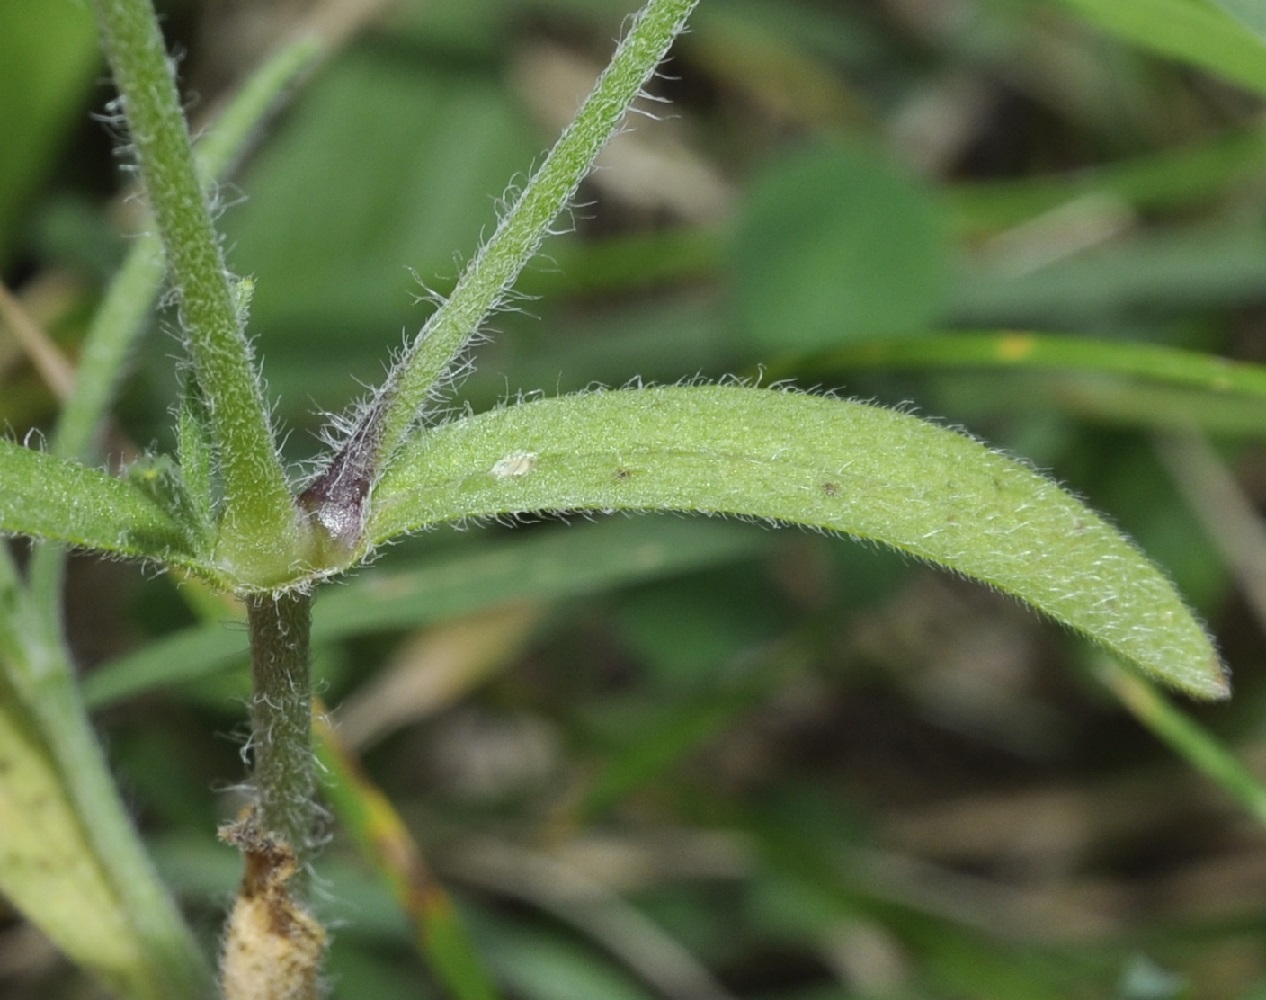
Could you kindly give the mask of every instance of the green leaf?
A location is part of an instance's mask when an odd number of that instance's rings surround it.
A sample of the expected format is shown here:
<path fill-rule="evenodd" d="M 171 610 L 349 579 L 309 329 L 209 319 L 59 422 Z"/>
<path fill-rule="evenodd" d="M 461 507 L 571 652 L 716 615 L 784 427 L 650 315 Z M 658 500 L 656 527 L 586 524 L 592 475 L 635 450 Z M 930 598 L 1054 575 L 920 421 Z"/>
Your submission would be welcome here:
<path fill-rule="evenodd" d="M 1209 71 L 1259 94 L 1266 94 L 1266 40 L 1256 35 L 1227 11 L 1233 4 L 1227 0 L 1219 7 L 1206 0 L 1061 0 L 1064 4 L 1102 28 L 1140 46 Z M 1252 6 L 1252 1 L 1236 0 L 1236 8 Z"/>
<path fill-rule="evenodd" d="M 0 533 L 20 534 L 115 554 L 194 565 L 196 553 L 192 543 L 196 530 L 178 521 L 172 506 L 162 499 L 157 470 L 147 468 L 139 474 L 143 483 L 115 478 L 103 472 L 18 445 L 12 441 L 0 440 Z"/>
<path fill-rule="evenodd" d="M 714 386 L 612 391 L 527 403 L 441 426 L 415 441 L 379 485 L 367 532 L 373 544 L 436 523 L 540 511 L 669 510 L 738 515 L 805 525 L 879 541 L 1008 592 L 1096 641 L 1157 678 L 1199 697 L 1225 697 L 1229 686 L 1212 642 L 1162 572 L 1114 528 L 1052 482 L 966 436 L 896 412 L 854 402 L 766 390 Z"/>
<path fill-rule="evenodd" d="M 498 78 L 471 73 L 454 77 L 426 60 L 373 59 L 355 50 L 324 68 L 251 163 L 243 182 L 250 201 L 223 218 L 236 267 L 257 279 L 250 310 L 253 326 L 268 331 L 268 383 L 283 404 L 294 394 L 305 401 L 312 392 L 312 367 L 329 370 L 330 391 L 346 392 L 349 372 L 366 378 L 382 376 L 379 355 L 396 346 L 401 325 L 415 323 L 416 311 L 402 284 L 402 263 L 442 292 L 452 283 L 453 253 L 473 254 L 476 234 L 497 222 L 489 197 L 537 153 L 537 139 Z M 311 191 L 339 191 L 339 198 L 312 199 Z"/>
<path fill-rule="evenodd" d="M 320 718 L 316 723 L 318 759 L 325 773 L 324 792 L 342 828 L 389 886 L 398 905 L 413 922 L 416 944 L 437 978 L 455 1000 L 499 1000 L 500 995 L 479 954 L 459 911 L 442 885 L 430 876 L 400 817 L 377 787 L 371 783 L 337 740 L 329 723 Z"/>
<path fill-rule="evenodd" d="M 801 376 L 810 373 L 828 383 L 858 371 L 916 369 L 937 373 L 938 386 L 949 389 L 966 407 L 954 406 L 955 414 L 1026 412 L 1042 407 L 1088 419 L 1147 427 L 1199 427 L 1222 434 L 1260 434 L 1266 431 L 1266 366 L 1156 344 L 1102 341 L 1082 336 L 1014 331 L 956 332 L 848 345 L 798 365 Z M 945 373 L 964 369 L 974 374 L 948 377 Z M 772 379 L 782 376 L 776 365 L 767 372 Z"/>
<path fill-rule="evenodd" d="M 1216 4 L 1235 18 L 1260 37 L 1266 39 L 1266 6 L 1258 0 L 1213 0 Z"/>
<path fill-rule="evenodd" d="M 195 383 L 191 379 L 181 400 L 176 429 L 182 492 L 189 505 L 189 518 L 204 537 L 211 537 L 214 523 L 214 503 L 213 488 L 214 456 L 210 424 L 205 411 L 205 403 Z"/>
<path fill-rule="evenodd" d="M 953 311 L 961 323 L 984 325 L 1042 325 L 1054 322 L 1088 326 L 1147 309 L 1157 312 L 1197 306 L 1257 302 L 1266 279 L 1266 235 L 1259 219 L 1253 212 L 1242 212 L 1228 218 L 1135 232 L 1038 267 L 1027 266 L 1015 250 L 1010 258 L 979 259 L 967 268 L 954 297 Z"/>
<path fill-rule="evenodd" d="M 48 635 L 4 548 L 0 546 L 0 695 L 0 816 L 17 819 L 0 824 L 0 892 L 72 960 L 86 968 L 120 995 L 138 1000 L 172 995 L 198 996 L 208 977 L 197 947 L 147 860 L 71 682 L 71 669 L 59 637 Z"/>
<path fill-rule="evenodd" d="M 652 1000 L 656 995 L 607 957 L 587 949 L 579 942 L 549 928 L 537 929 L 503 920 L 496 923 L 496 946 L 493 950 L 493 958 L 502 977 L 513 994 L 528 1000 Z M 538 894 L 545 894 L 542 886 L 532 884 L 531 877 L 542 878 L 538 873 L 525 873 L 518 877 Z"/>
<path fill-rule="evenodd" d="M 60 4 L 54 17 L 40 4 L 0 3 L 0 36 L 4 41 L 5 58 L 0 61 L 0 90 L 7 98 L 0 106 L 0 134 L 4 134 L 4 155 L 0 159 L 0 258 L 5 256 L 14 243 L 15 227 L 32 202 L 31 193 L 53 173 L 48 160 L 61 143 L 64 135 L 77 124 L 78 113 L 100 60 L 91 15 L 83 4 Z"/>
<path fill-rule="evenodd" d="M 888 158 L 856 144 L 833 143 L 800 154 L 767 170 L 752 188 L 741 218 L 734 248 L 733 292 L 740 322 L 756 345 L 782 353 L 818 349 L 863 336 L 905 334 L 934 324 L 946 302 L 949 276 L 948 223 L 935 196 Z"/>
<path fill-rule="evenodd" d="M 1254 181 L 1266 150 L 1266 131 L 1257 127 L 1227 130 L 1179 146 L 1150 151 L 1096 166 L 1088 166 L 1075 171 L 957 184 L 944 191 L 956 231 L 972 235 L 1012 226 L 1075 202 L 1088 207 L 1119 205 L 1141 210 L 1162 209 L 1204 204 Z"/>
<path fill-rule="evenodd" d="M 1196 770 L 1201 772 L 1260 823 L 1266 824 L 1266 789 L 1251 769 L 1241 762 L 1224 742 L 1179 709 L 1143 678 L 1125 671 L 1109 659 L 1095 664 L 1095 670 L 1100 679 L 1111 688 L 1125 708 Z"/>
<path fill-rule="evenodd" d="M 1105 341 L 1083 336 L 1009 330 L 993 332 L 968 331 L 921 336 L 898 342 L 878 340 L 844 347 L 821 358 L 824 367 L 852 370 L 914 368 L 935 370 L 960 367 L 1017 370 L 1054 370 L 1118 376 L 1202 389 L 1211 396 L 1240 395 L 1260 401 L 1266 398 L 1266 366 L 1156 344 Z"/>

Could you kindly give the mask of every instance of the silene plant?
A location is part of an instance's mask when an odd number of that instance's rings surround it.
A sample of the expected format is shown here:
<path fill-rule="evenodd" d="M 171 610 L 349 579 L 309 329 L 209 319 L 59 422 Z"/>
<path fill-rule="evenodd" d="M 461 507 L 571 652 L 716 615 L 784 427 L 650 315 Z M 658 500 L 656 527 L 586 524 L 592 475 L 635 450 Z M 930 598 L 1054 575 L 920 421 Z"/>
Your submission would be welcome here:
<path fill-rule="evenodd" d="M 120 997 L 302 998 L 320 995 L 327 933 L 308 906 L 318 788 L 314 768 L 309 650 L 313 598 L 322 583 L 366 562 L 386 543 L 433 526 L 552 514 L 666 511 L 733 516 L 876 541 L 1011 594 L 1097 643 L 1141 673 L 1201 699 L 1227 696 L 1227 675 L 1209 638 L 1161 571 L 1112 526 L 1050 480 L 966 435 L 898 412 L 817 393 L 733 383 L 624 388 L 514 402 L 480 414 L 434 417 L 490 315 L 500 306 L 684 26 L 696 0 L 647 0 L 591 94 L 380 386 L 327 433 L 332 447 L 318 470 L 297 482 L 285 468 L 247 331 L 250 282 L 232 275 L 207 198 L 269 103 L 315 55 L 312 43 L 291 44 L 259 71 L 195 148 L 151 0 L 91 0 L 118 95 L 112 111 L 152 217 L 151 233 L 138 240 L 93 323 L 74 388 L 47 445 L 0 439 L 0 531 L 34 542 L 25 566 L 0 549 L 0 890 L 72 959 Z M 213 974 L 149 862 L 113 784 L 76 686 L 57 607 L 66 546 L 136 560 L 198 579 L 246 605 L 252 668 L 249 806 L 219 834 L 243 856 L 244 872 Z M 94 444 L 129 346 L 164 281 L 176 303 L 186 355 L 174 455 L 147 455 L 118 474 L 102 471 Z M 492 995 L 456 959 L 439 972 L 460 996 Z"/>

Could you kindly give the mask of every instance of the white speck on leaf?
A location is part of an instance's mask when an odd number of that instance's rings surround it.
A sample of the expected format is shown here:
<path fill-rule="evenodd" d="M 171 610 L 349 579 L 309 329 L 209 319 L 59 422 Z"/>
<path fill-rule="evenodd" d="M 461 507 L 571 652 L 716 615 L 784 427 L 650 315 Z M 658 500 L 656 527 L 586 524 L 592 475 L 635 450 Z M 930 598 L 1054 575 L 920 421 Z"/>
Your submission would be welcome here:
<path fill-rule="evenodd" d="M 492 476 L 499 480 L 527 475 L 535 468 L 538 456 L 536 452 L 511 452 L 495 462 L 490 471 Z"/>

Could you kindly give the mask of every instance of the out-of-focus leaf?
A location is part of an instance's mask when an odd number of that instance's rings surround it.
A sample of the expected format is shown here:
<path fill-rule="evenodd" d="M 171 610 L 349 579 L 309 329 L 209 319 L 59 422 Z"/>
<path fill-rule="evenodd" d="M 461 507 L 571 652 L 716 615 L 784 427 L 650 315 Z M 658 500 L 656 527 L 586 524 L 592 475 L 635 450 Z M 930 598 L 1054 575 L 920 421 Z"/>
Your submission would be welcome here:
<path fill-rule="evenodd" d="M 577 943 L 544 931 L 535 931 L 501 922 L 498 929 L 493 957 L 506 983 L 524 1000 L 649 1000 L 656 995 L 609 962 Z"/>
<path fill-rule="evenodd" d="M 1212 0 L 1219 6 L 1226 11 L 1260 37 L 1266 38 L 1266 6 L 1256 0 Z"/>
<path fill-rule="evenodd" d="M 322 719 L 315 720 L 319 759 L 326 773 L 325 791 L 337 816 L 363 854 L 389 886 L 398 905 L 414 924 L 417 947 L 456 1000 L 495 1000 L 500 996 L 448 893 L 430 873 L 400 817 L 380 790 L 373 785 L 343 748 L 331 726 Z"/>
<path fill-rule="evenodd" d="M 264 332 L 270 385 L 297 411 L 307 410 L 313 397 L 339 402 L 358 389 L 350 375 L 376 384 L 386 352 L 398 344 L 402 325 L 417 327 L 426 314 L 414 301 L 425 290 L 409 277 L 444 290 L 458 276 L 461 258 L 474 252 L 480 232 L 490 230 L 506 183 L 538 154 L 547 137 L 534 137 L 489 64 L 474 63 L 462 74 L 436 72 L 422 56 L 415 60 L 379 58 L 354 50 L 329 67 L 298 102 L 292 115 L 241 181 L 250 201 L 226 217 L 227 238 L 234 249 L 234 267 L 257 278 L 251 309 L 253 326 Z"/>
<path fill-rule="evenodd" d="M 1144 310 L 1175 309 L 1199 305 L 1253 302 L 1266 282 L 1266 229 L 1254 214 L 1199 225 L 1136 233 L 1034 267 L 1018 266 L 1014 255 L 975 261 L 959 281 L 952 311 L 960 325 L 1008 324 L 1012 325 L 1079 324 Z"/>
<path fill-rule="evenodd" d="M 1240 20 L 1228 13 L 1226 1 L 1220 6 L 1210 0 L 1060 0 L 1096 25 L 1142 47 L 1198 67 L 1261 94 L 1266 94 L 1266 40 L 1256 35 Z M 1250 7 L 1254 0 L 1237 0 Z"/>
<path fill-rule="evenodd" d="M 951 186 L 945 193 L 956 229 L 968 233 L 1010 226 L 1081 199 L 1111 199 L 1131 209 L 1165 209 L 1212 200 L 1236 186 L 1251 183 L 1260 173 L 1260 164 L 1266 153 L 1266 131 L 1259 127 L 1220 133 L 1204 140 L 1074 171 Z"/>
<path fill-rule="evenodd" d="M 1118 376 L 1203 389 L 1215 397 L 1233 394 L 1266 400 L 1266 367 L 1161 345 L 1097 340 L 1081 336 L 1008 330 L 995 332 L 964 332 L 927 335 L 900 341 L 879 340 L 843 347 L 821 358 L 823 365 L 844 370 L 917 368 L 922 369 L 970 368 L 1018 370 L 1056 370 Z"/>
<path fill-rule="evenodd" d="M 422 569 L 379 574 L 322 592 L 313 621 L 315 643 L 381 629 L 414 627 L 519 597 L 538 599 L 575 595 L 724 562 L 757 552 L 769 543 L 767 536 L 729 524 L 698 525 L 667 521 L 654 525 L 633 521 L 576 526 L 539 537 L 507 540 L 490 550 L 434 558 Z M 104 665 L 84 679 L 84 696 L 91 707 L 99 707 L 152 689 L 204 677 L 245 658 L 245 633 L 228 625 L 192 627 Z"/>
<path fill-rule="evenodd" d="M 937 374 L 930 383 L 937 412 L 951 412 L 955 419 L 985 418 L 1000 413 L 1032 414 L 1044 410 L 1092 422 L 1131 427 L 1170 429 L 1197 427 L 1218 434 L 1259 435 L 1266 421 L 1260 399 L 1232 393 L 1223 395 L 1183 386 L 1133 381 L 1122 377 L 1098 378 L 1059 372 L 996 371 L 979 373 L 947 372 Z"/>
<path fill-rule="evenodd" d="M 1258 434 L 1266 431 L 1266 367 L 1157 344 L 1096 340 L 1081 336 L 1017 331 L 942 333 L 898 341 L 880 340 L 840 348 L 796 367 L 799 372 L 813 371 L 832 381 L 854 372 L 912 369 L 933 373 L 943 397 L 955 400 L 954 413 L 968 415 L 1049 409 L 1084 418 L 1150 427 L 1197 426 L 1225 433 Z M 980 369 L 979 375 L 961 376 L 962 369 Z M 768 373 L 777 379 L 781 371 L 773 367 Z"/>
<path fill-rule="evenodd" d="M 51 754 L 11 688 L 0 679 L 0 811 L 5 820 L 0 838 L 0 889 L 8 900 L 49 936 L 66 955 L 125 997 L 156 997 L 154 975 L 143 941 L 128 918 L 128 913 L 98 862 L 96 846 L 68 795 L 66 785 Z"/>
<path fill-rule="evenodd" d="M 650 714 L 650 718 L 641 721 L 637 732 L 630 735 L 623 747 L 608 758 L 590 781 L 582 799 L 576 804 L 572 816 L 579 822 L 590 824 L 632 792 L 670 771 L 682 758 L 728 726 L 743 712 L 755 704 L 785 678 L 781 671 L 767 671 L 751 677 L 748 681 L 704 696 L 682 699 Z"/>
<path fill-rule="evenodd" d="M 932 325 L 941 311 L 948 282 L 947 230 L 939 204 L 931 193 L 882 156 L 860 146 L 831 143 L 770 167 L 754 186 L 742 214 L 734 248 L 733 291 L 740 325 L 762 349 L 790 352 L 819 349 L 860 336 L 903 334 Z"/>
<path fill-rule="evenodd" d="M 1099 678 L 1114 691 L 1125 706 L 1135 717 L 1196 769 L 1203 772 L 1260 823 L 1266 823 L 1266 790 L 1256 776 L 1216 737 L 1176 707 L 1160 692 L 1144 679 L 1124 671 L 1117 664 L 1101 662 L 1096 665 Z"/>
<path fill-rule="evenodd" d="M 91 10 L 87 4 L 64 3 L 51 10 L 46 4 L 12 2 L 0 4 L 0 37 L 4 43 L 4 58 L 0 60 L 0 133 L 4 138 L 4 153 L 0 157 L 0 260 L 10 247 L 14 225 L 42 175 L 48 173 L 48 158 L 75 120 L 71 113 L 83 100 L 100 57 Z"/>

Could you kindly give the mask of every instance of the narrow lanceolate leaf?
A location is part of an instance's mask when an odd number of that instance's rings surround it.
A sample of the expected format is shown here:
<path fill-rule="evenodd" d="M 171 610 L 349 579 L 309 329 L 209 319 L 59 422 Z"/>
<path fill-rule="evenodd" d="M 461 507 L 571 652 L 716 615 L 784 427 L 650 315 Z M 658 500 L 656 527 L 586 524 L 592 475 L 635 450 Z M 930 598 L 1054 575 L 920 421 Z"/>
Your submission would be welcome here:
<path fill-rule="evenodd" d="M 939 333 L 896 340 L 876 340 L 848 345 L 821 357 L 821 366 L 844 371 L 909 368 L 938 370 L 964 368 L 1075 372 L 1200 389 L 1210 397 L 1241 396 L 1260 408 L 1266 396 L 1266 366 L 1157 344 L 1107 341 L 1082 336 L 1009 330 L 996 332 Z"/>
<path fill-rule="evenodd" d="M 1209 638 L 1163 573 L 1114 528 L 1048 479 L 961 434 L 900 413 L 854 402 L 774 391 L 731 387 L 682 387 L 602 392 L 519 405 L 439 427 L 412 443 L 377 489 L 367 530 L 373 544 L 433 523 L 538 511 L 613 511 L 666 510 L 737 515 L 805 525 L 879 541 L 1008 592 L 1093 639 L 1150 675 L 1200 697 L 1223 697 L 1229 692 L 1225 671 Z"/>
<path fill-rule="evenodd" d="M 1208 71 L 1258 94 L 1266 94 L 1266 38 L 1251 29 L 1262 26 L 1262 15 L 1254 13 L 1251 20 L 1243 15 L 1257 0 L 1220 0 L 1221 6 L 1205 0 L 1061 0 L 1065 4 L 1098 26 L 1142 47 Z"/>
<path fill-rule="evenodd" d="M 397 903 L 413 923 L 416 945 L 454 1000 L 498 1000 L 500 995 L 446 889 L 430 872 L 403 821 L 384 794 L 368 780 L 322 713 L 314 716 L 318 758 L 326 774 L 325 789 L 337 817 L 365 858 L 379 870 Z"/>
<path fill-rule="evenodd" d="M 166 503 L 161 491 L 148 488 L 145 475 L 129 481 L 0 439 L 0 534 L 20 534 L 115 554 L 190 564 L 195 561 L 196 532 L 176 519 L 175 503 Z"/>

